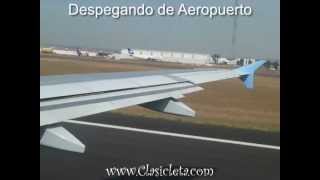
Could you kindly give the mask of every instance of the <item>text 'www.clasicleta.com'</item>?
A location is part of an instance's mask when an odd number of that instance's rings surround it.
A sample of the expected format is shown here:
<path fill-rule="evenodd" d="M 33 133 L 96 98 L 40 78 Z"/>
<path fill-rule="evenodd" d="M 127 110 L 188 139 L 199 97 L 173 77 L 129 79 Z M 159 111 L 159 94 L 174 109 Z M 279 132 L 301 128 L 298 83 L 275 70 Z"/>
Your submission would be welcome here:
<path fill-rule="evenodd" d="M 153 177 L 206 177 L 215 176 L 216 174 L 216 168 L 193 168 L 178 166 L 172 166 L 174 165 L 170 164 L 167 166 L 152 167 L 148 164 L 147 164 L 136 167 L 115 167 L 107 168 L 105 169 L 106 173 L 106 176 L 126 176 Z"/>

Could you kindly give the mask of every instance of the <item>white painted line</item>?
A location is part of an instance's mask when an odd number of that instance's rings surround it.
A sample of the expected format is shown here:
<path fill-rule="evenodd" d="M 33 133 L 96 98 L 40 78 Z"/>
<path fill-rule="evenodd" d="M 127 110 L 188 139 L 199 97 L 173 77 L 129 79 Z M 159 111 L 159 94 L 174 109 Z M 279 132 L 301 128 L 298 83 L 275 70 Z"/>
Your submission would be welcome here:
<path fill-rule="evenodd" d="M 280 150 L 280 146 L 267 145 L 263 144 L 252 143 L 239 141 L 230 140 L 215 138 L 206 137 L 190 135 L 175 133 L 161 131 L 153 130 L 142 129 L 138 128 L 134 128 L 122 126 L 113 125 L 97 123 L 85 122 L 81 121 L 69 120 L 64 121 L 64 122 L 76 124 L 93 126 L 107 128 L 130 131 L 137 132 L 152 134 L 169 136 L 176 137 L 191 139 L 198 140 L 223 143 L 233 144 L 237 145 L 254 147 L 263 148 L 269 149 Z"/>

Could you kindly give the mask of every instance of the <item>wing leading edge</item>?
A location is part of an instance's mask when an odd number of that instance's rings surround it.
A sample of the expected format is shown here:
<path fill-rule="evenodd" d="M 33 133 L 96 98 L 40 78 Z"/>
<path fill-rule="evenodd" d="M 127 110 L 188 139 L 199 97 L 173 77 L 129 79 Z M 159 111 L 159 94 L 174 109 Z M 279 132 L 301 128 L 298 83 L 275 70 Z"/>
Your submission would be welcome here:
<path fill-rule="evenodd" d="M 253 88 L 254 78 L 254 72 L 266 62 L 261 60 L 253 64 L 230 70 L 222 69 L 204 69 L 182 70 L 172 70 L 128 73 L 106 73 L 82 75 L 48 76 L 40 77 L 40 126 L 46 126 L 72 119 L 117 109 L 137 105 L 154 110 L 167 113 L 185 116 L 195 116 L 195 112 L 189 107 L 178 100 L 190 93 L 199 91 L 204 89 L 197 85 L 204 83 L 233 78 L 240 78 L 248 89 Z M 80 152 L 84 152 L 85 146 L 66 130 L 59 128 L 51 128 L 46 131 L 41 141 L 41 144 L 48 146 L 71 151 Z M 69 141 L 66 141 L 65 137 L 69 137 Z"/>

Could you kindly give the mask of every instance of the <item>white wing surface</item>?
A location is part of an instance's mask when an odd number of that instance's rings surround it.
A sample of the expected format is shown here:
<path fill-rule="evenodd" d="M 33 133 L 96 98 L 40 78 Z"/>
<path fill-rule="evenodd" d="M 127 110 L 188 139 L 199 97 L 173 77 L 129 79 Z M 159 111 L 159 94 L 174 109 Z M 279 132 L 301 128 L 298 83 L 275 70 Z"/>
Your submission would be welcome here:
<path fill-rule="evenodd" d="M 188 116 L 195 116 L 195 112 L 186 105 L 179 101 L 179 99 L 190 93 L 202 90 L 199 84 L 208 82 L 234 78 L 240 78 L 244 83 L 247 88 L 253 88 L 254 72 L 266 62 L 261 60 L 253 64 L 239 68 L 230 70 L 222 69 L 213 69 L 171 70 L 140 72 L 118 73 L 105 73 L 93 74 L 71 75 L 45 76 L 40 77 L 40 126 L 45 126 L 76 118 L 136 105 L 140 105 L 153 110 L 179 115 Z M 76 138 L 65 130 L 51 128 L 44 135 L 42 139 L 42 144 L 53 147 L 79 152 L 84 152 L 84 145 L 77 141 L 71 141 Z M 71 137 L 68 141 L 64 141 L 63 137 Z M 66 143 L 72 148 L 66 148 Z M 57 144 L 51 144 L 52 140 Z"/>

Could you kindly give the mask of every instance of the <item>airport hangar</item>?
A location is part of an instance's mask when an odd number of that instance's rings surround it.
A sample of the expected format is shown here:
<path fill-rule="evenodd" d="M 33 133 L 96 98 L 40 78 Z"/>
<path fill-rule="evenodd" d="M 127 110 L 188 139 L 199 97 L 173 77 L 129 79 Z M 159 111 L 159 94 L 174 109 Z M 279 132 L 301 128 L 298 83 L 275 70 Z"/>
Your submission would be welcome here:
<path fill-rule="evenodd" d="M 126 48 L 128 49 L 123 49 L 121 50 L 121 54 L 144 59 L 151 59 L 169 62 L 181 63 L 194 64 L 209 64 L 213 62 L 213 58 L 208 54 L 190 53 L 177 52 L 169 51 L 146 50 L 138 49 L 134 49 Z"/>

